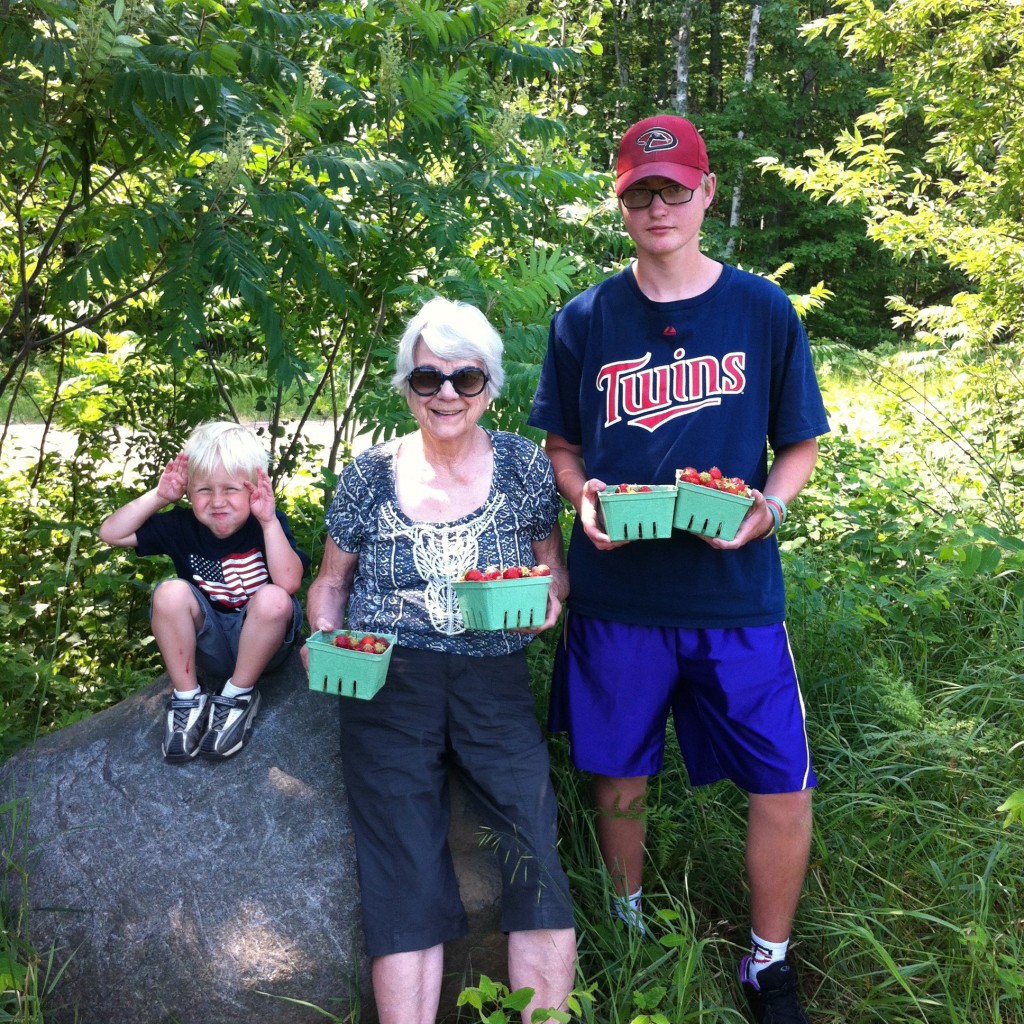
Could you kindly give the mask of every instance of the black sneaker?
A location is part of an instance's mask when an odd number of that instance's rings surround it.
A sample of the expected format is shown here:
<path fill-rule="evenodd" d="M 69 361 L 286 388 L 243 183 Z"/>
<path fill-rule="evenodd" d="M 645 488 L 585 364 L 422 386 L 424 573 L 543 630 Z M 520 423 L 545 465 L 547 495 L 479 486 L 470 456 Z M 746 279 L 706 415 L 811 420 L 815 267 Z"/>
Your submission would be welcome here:
<path fill-rule="evenodd" d="M 811 1024 L 799 1002 L 795 970 L 786 962 L 779 961 L 761 970 L 755 980 L 748 980 L 748 966 L 750 959 L 749 955 L 741 961 L 740 974 L 742 986 L 756 1024 Z"/>
<path fill-rule="evenodd" d="M 201 692 L 196 697 L 184 699 L 172 697 L 167 704 L 165 731 L 162 747 L 162 752 L 166 761 L 174 763 L 186 762 L 195 756 L 198 752 L 201 739 L 206 730 L 208 716 L 207 709 L 209 694 Z"/>
<path fill-rule="evenodd" d="M 210 700 L 210 726 L 199 744 L 199 754 L 205 758 L 218 760 L 227 758 L 240 751 L 248 740 L 260 702 L 259 692 L 255 688 L 249 693 L 237 696 L 213 695 Z"/>

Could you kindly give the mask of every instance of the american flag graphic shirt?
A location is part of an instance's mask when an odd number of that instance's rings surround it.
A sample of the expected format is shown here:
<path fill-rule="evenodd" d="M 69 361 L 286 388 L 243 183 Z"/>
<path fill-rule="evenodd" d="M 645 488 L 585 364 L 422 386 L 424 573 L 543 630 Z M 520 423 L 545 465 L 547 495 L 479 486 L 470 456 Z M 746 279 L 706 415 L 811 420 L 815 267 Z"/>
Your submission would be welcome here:
<path fill-rule="evenodd" d="M 190 555 L 189 560 L 192 571 L 192 580 L 207 596 L 213 605 L 220 605 L 233 610 L 244 606 L 255 591 L 270 579 L 262 552 L 256 548 L 243 553 L 230 554 L 220 559 L 210 558 L 197 554 Z"/>
<path fill-rule="evenodd" d="M 214 608 L 221 611 L 236 611 L 244 608 L 257 589 L 271 581 L 267 565 L 262 527 L 252 515 L 241 528 L 229 537 L 218 538 L 195 518 L 190 508 L 176 507 L 151 517 L 136 533 L 136 553 L 141 556 L 166 555 L 172 559 L 178 576 L 195 585 Z M 309 557 L 297 548 L 284 514 L 278 511 L 277 516 L 289 542 L 302 561 L 305 573 L 309 565 Z"/>

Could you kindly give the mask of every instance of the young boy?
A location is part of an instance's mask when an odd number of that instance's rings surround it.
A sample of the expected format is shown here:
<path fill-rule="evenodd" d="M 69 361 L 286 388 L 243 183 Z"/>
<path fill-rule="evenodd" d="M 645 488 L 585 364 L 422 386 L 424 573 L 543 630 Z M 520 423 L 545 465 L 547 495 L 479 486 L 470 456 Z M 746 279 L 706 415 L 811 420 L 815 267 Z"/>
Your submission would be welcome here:
<path fill-rule="evenodd" d="M 112 546 L 135 548 L 140 556 L 170 555 L 178 575 L 157 585 L 151 603 L 151 625 L 174 690 L 168 705 L 162 751 L 167 762 L 185 762 L 198 755 L 219 761 L 234 755 L 247 741 L 261 700 L 255 685 L 264 670 L 281 664 L 299 637 L 302 623 L 302 609 L 295 596 L 310 559 L 297 549 L 284 515 L 276 510 L 265 452 L 253 431 L 232 422 L 209 422 L 195 428 L 182 451 L 166 467 L 157 486 L 118 509 L 101 524 L 99 537 Z M 227 680 L 219 694 L 209 694 L 200 687 L 198 673 Z M 159 511 L 188 495 L 192 507 Z"/>

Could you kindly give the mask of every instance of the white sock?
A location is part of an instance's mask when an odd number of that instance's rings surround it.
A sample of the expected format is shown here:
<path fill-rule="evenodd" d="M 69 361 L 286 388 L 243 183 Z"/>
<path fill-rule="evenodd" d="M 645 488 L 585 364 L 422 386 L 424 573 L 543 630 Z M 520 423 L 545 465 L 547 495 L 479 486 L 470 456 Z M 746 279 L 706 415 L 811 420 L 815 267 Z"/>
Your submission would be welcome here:
<path fill-rule="evenodd" d="M 630 927 L 635 929 L 642 935 L 646 936 L 646 930 L 643 924 L 641 907 L 643 890 L 641 886 L 632 894 L 627 897 L 616 897 L 614 904 L 616 915 Z"/>
<path fill-rule="evenodd" d="M 790 939 L 777 943 L 764 940 L 751 931 L 751 951 L 747 970 L 748 980 L 754 980 L 759 972 L 771 964 L 785 959 Z"/>
<path fill-rule="evenodd" d="M 240 688 L 234 685 L 232 679 L 229 678 L 224 685 L 221 692 L 223 696 L 234 697 L 251 693 L 253 687 L 244 688 Z"/>
<path fill-rule="evenodd" d="M 176 689 L 173 691 L 175 699 L 192 699 L 198 696 L 202 690 L 198 687 L 189 691 L 180 691 Z"/>

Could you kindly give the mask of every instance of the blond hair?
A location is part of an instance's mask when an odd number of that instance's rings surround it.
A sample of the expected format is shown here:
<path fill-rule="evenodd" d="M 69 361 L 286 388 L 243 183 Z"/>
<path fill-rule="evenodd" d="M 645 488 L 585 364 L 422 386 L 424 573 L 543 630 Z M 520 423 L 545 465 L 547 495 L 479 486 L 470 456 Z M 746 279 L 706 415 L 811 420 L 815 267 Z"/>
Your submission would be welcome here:
<path fill-rule="evenodd" d="M 266 471 L 268 464 L 268 454 L 252 429 L 230 421 L 214 421 L 200 424 L 193 430 L 185 444 L 184 451 L 189 458 L 188 469 L 190 482 L 195 476 L 210 477 L 220 464 L 231 476 L 243 472 L 255 484 L 257 468 Z"/>

